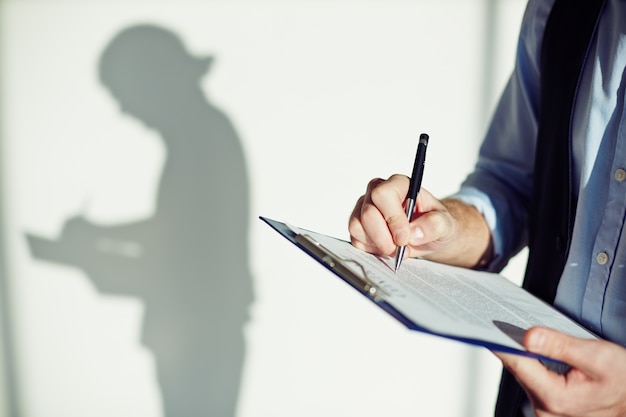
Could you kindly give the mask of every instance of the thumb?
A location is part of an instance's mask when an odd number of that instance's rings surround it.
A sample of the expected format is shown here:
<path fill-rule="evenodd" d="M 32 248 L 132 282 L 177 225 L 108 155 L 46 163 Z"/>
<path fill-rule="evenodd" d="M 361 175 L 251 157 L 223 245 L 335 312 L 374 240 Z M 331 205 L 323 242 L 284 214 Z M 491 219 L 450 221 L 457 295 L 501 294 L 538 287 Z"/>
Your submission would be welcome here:
<path fill-rule="evenodd" d="M 580 370 L 591 377 L 594 372 L 594 368 L 590 366 L 589 358 L 594 357 L 594 352 L 597 350 L 596 341 L 574 337 L 552 329 L 540 327 L 534 327 L 527 331 L 524 338 L 524 346 L 531 352 L 539 354 L 565 363 Z"/>
<path fill-rule="evenodd" d="M 411 225 L 412 232 L 410 244 L 416 247 L 426 245 L 433 242 L 441 243 L 447 241 L 453 232 L 454 227 L 452 218 L 447 212 L 443 211 L 433 210 L 422 214 L 414 220 Z"/>

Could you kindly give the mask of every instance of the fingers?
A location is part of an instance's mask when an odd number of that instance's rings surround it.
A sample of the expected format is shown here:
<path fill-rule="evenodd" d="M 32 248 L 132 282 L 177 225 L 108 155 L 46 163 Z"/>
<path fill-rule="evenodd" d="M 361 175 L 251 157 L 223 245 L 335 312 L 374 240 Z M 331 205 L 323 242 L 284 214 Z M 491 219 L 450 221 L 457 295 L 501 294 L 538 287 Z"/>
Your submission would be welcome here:
<path fill-rule="evenodd" d="M 518 355 L 499 352 L 494 352 L 494 355 L 498 357 L 502 362 L 504 367 L 510 371 L 524 387 L 532 387 L 539 391 L 548 391 L 550 387 L 558 384 L 563 377 L 548 370 L 538 359 Z"/>
<path fill-rule="evenodd" d="M 406 194 L 409 186 L 409 178 L 402 175 L 393 175 L 387 181 L 379 178 L 373 179 L 368 185 L 366 193 L 357 202 L 350 217 L 349 228 L 352 244 L 358 248 L 378 255 L 394 255 L 397 246 L 408 246 L 407 255 L 413 257 L 426 256 L 441 249 L 448 244 L 456 230 L 454 220 L 450 213 L 444 205 L 425 189 L 421 189 L 418 195 L 411 223 L 405 211 Z"/>
<path fill-rule="evenodd" d="M 565 381 L 564 377 L 548 370 L 541 362 L 536 359 L 512 354 L 507 354 L 499 352 L 493 352 L 501 360 L 504 367 L 511 372 L 526 391 L 532 403 L 537 416 L 552 416 L 547 410 L 554 408 L 554 404 L 560 404 L 562 401 L 559 397 L 563 392 Z"/>
<path fill-rule="evenodd" d="M 405 176 L 395 175 L 385 181 L 379 178 L 370 181 L 365 195 L 358 200 L 350 218 L 349 227 L 352 243 L 357 247 L 372 253 L 390 255 L 394 253 L 397 246 L 407 244 L 410 236 L 409 223 L 403 207 L 410 180 Z"/>
<path fill-rule="evenodd" d="M 392 253 L 395 248 L 395 244 L 384 219 L 370 203 L 365 204 L 366 196 L 362 196 L 357 202 L 350 219 L 349 226 L 349 232 L 351 237 L 351 241 L 354 246 L 360 249 L 374 254 L 385 255 Z"/>
<path fill-rule="evenodd" d="M 549 370 L 537 360 L 521 356 L 496 353 L 506 368 L 511 371 L 527 392 L 538 416 L 567 415 L 619 415 L 606 413 L 607 410 L 622 410 L 626 396 L 620 377 L 626 373 L 626 350 L 621 346 L 605 341 L 576 338 L 551 329 L 536 327 L 527 331 L 524 340 L 524 345 L 529 351 L 567 363 L 572 368 L 563 376 Z M 593 410 L 602 410 L 604 414 L 593 414 Z"/>
<path fill-rule="evenodd" d="M 409 181 L 408 177 L 401 175 L 393 175 L 388 180 L 373 187 L 369 194 L 371 204 L 366 207 L 368 209 L 375 207 L 384 220 L 396 246 L 406 245 L 409 241 L 409 220 L 405 211 L 404 205 L 409 185 Z M 374 209 L 373 211 L 362 214 L 374 215 Z"/>
<path fill-rule="evenodd" d="M 552 329 L 540 327 L 535 327 L 528 330 L 524 337 L 524 346 L 530 352 L 562 362 L 592 378 L 599 375 L 599 368 L 597 359 L 603 347 L 598 341 L 578 338 L 563 333 Z M 496 355 L 503 361 L 504 365 L 512 371 L 520 381 L 526 381 L 533 385 L 539 383 L 538 381 L 549 379 L 547 387 L 561 379 L 560 376 L 550 371 L 539 361 L 521 356 L 498 353 Z"/>
<path fill-rule="evenodd" d="M 565 363 L 581 371 L 592 378 L 599 376 L 598 368 L 602 368 L 600 362 L 605 357 L 599 354 L 606 347 L 594 340 L 590 340 L 573 337 L 552 329 L 540 327 L 534 327 L 527 331 L 524 338 L 524 345 L 530 351 Z"/>

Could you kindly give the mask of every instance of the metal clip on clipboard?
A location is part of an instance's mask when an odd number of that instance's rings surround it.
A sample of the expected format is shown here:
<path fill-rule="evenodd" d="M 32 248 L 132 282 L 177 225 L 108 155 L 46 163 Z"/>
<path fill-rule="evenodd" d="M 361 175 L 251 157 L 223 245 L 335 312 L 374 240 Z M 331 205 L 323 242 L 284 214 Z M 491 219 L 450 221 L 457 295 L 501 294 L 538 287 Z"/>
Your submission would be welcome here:
<path fill-rule="evenodd" d="M 340 276 L 352 285 L 376 301 L 380 300 L 379 295 L 388 295 L 385 291 L 375 286 L 368 277 L 364 267 L 356 261 L 349 259 L 343 259 L 334 254 L 310 236 L 306 234 L 296 234 L 295 239 L 302 246 L 313 254 L 318 260 L 326 265 L 330 269 L 334 271 Z M 358 266 L 362 272 L 362 277 L 344 264 L 346 263 L 352 263 Z"/>

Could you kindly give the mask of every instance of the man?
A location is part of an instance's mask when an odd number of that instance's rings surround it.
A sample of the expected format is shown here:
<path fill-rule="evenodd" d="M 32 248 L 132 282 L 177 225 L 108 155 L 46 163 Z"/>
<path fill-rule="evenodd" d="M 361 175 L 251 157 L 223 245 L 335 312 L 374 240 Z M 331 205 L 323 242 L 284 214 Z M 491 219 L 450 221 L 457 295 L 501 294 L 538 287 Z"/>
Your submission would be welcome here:
<path fill-rule="evenodd" d="M 622 239 L 626 209 L 626 70 L 626 2 L 622 0 L 529 0 L 522 24 L 514 72 L 506 87 L 480 151 L 475 171 L 468 177 L 458 193 L 440 201 L 422 189 L 410 224 L 403 210 L 409 179 L 396 174 L 387 180 L 375 179 L 369 183 L 366 194 L 358 200 L 348 225 L 354 246 L 373 253 L 393 255 L 397 246 L 407 245 L 407 255 L 472 268 L 499 271 L 523 246 L 529 246 L 529 259 L 523 287 L 553 305 L 605 339 L 600 341 L 580 340 L 550 329 L 532 328 L 525 334 L 524 345 L 529 351 L 565 362 L 572 367 L 564 376 L 551 371 L 532 358 L 496 353 L 505 367 L 496 408 L 496 416 L 626 416 L 626 259 L 626 239 Z"/>

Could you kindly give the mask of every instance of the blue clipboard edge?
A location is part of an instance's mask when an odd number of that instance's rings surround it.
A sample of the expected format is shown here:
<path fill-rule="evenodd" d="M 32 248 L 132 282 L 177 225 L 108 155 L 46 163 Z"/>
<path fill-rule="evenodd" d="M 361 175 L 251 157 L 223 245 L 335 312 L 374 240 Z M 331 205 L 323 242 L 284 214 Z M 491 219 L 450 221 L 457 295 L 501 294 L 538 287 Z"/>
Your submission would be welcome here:
<path fill-rule="evenodd" d="M 405 316 L 390 304 L 383 299 L 370 296 L 368 292 L 363 290 L 344 277 L 335 269 L 331 268 L 321 259 L 296 240 L 296 233 L 284 223 L 259 215 L 259 219 L 266 223 L 273 229 L 284 237 L 334 274 L 386 312 L 409 329 L 415 331 L 447 339 L 456 341 L 475 346 L 483 347 L 489 350 L 503 352 L 539 359 L 540 361 L 549 363 L 551 367 L 557 366 L 559 373 L 566 373 L 570 366 L 559 361 L 523 350 L 513 348 L 478 339 L 460 337 L 433 331 L 429 329 L 419 325 Z"/>

